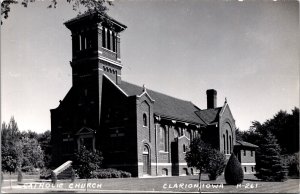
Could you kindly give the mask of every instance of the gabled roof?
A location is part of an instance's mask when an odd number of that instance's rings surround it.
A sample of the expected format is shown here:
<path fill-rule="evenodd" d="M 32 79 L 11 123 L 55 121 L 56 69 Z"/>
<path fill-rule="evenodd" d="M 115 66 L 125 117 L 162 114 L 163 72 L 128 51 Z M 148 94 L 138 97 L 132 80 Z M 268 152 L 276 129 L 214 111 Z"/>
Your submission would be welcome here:
<path fill-rule="evenodd" d="M 92 134 L 96 132 L 92 129 L 87 127 L 83 127 L 77 131 L 75 135 L 86 134 Z"/>
<path fill-rule="evenodd" d="M 241 141 L 237 140 L 236 143 L 235 147 L 236 146 L 240 146 L 247 147 L 258 148 L 258 146 L 250 143 L 249 142 Z"/>
<path fill-rule="evenodd" d="M 196 106 L 192 103 L 192 102 L 179 99 L 151 90 L 147 89 L 147 92 L 151 98 L 155 101 L 154 104 L 154 113 L 160 116 L 165 117 L 171 119 L 182 121 L 199 124 L 205 124 L 196 114 L 195 112 L 201 110 Z M 143 87 L 138 86 L 124 81 L 122 81 L 120 85 L 119 85 L 121 89 L 125 91 L 128 96 L 138 96 L 143 93 L 144 90 Z"/>
<path fill-rule="evenodd" d="M 218 122 L 219 115 L 222 109 L 222 107 L 218 107 L 216 108 L 208 109 L 197 111 L 196 114 L 207 124 L 212 124 Z"/>

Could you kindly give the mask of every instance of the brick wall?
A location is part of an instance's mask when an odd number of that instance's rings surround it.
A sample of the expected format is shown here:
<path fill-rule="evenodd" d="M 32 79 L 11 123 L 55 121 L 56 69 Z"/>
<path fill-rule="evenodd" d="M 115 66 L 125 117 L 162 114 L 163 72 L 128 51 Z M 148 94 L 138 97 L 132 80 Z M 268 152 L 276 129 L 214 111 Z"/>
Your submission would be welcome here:
<path fill-rule="evenodd" d="M 133 176 L 137 176 L 138 171 L 137 156 L 137 146 L 136 141 L 137 137 L 136 114 L 136 97 L 127 97 L 116 87 L 108 79 L 104 79 L 102 106 L 101 124 L 101 128 L 103 131 L 98 137 L 100 145 L 104 153 L 105 164 L 107 167 L 111 167 L 131 172 Z"/>
<path fill-rule="evenodd" d="M 224 144 L 223 135 L 225 135 L 225 151 L 227 148 L 227 142 L 226 129 L 228 132 L 228 138 L 229 140 L 229 135 L 231 138 L 231 147 L 228 151 L 227 154 L 232 154 L 236 139 L 235 131 L 236 131 L 235 121 L 231 113 L 229 106 L 227 105 L 223 113 L 222 112 L 219 114 L 222 114 L 219 120 L 219 148 L 221 152 L 225 153 L 224 148 Z M 228 140 L 228 146 L 229 148 L 230 146 L 230 144 Z"/>

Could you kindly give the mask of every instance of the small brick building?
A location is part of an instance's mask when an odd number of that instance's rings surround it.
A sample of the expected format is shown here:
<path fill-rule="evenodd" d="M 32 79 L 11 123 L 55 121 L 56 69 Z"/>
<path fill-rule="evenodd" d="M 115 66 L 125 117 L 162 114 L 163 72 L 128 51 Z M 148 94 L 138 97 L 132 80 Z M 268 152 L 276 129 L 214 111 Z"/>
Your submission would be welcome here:
<path fill-rule="evenodd" d="M 125 30 L 126 26 L 111 18 L 96 13 L 80 15 L 64 24 L 72 33 L 72 60 L 70 64 L 72 68 L 72 87 L 57 108 L 51 110 L 51 132 L 53 145 L 53 160 L 57 166 L 70 159 L 82 144 L 89 149 L 99 149 L 104 155 L 104 166 L 123 170 L 131 172 L 133 176 L 141 177 L 146 175 L 155 176 L 164 176 L 193 174 L 196 170 L 188 167 L 184 159 L 185 153 L 191 140 L 198 136 L 229 156 L 236 142 L 235 132 L 236 128 L 227 100 L 222 107 L 217 107 L 217 92 L 212 89 L 207 91 L 207 109 L 200 109 L 190 101 L 186 101 L 151 90 L 144 86 L 140 86 L 126 82 L 121 79 L 122 64 L 120 54 L 120 34 Z"/>
<path fill-rule="evenodd" d="M 258 147 L 258 146 L 255 145 L 244 141 L 236 141 L 236 145 L 234 147 L 234 152 L 241 164 L 244 172 L 246 174 L 255 174 L 255 167 L 256 163 L 255 158 L 255 152 Z"/>

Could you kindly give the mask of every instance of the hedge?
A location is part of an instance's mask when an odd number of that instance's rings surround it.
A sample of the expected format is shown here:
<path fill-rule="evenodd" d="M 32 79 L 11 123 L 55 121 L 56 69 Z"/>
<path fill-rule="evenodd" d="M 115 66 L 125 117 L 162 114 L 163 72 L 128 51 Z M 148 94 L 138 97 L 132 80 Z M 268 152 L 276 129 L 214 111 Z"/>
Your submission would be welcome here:
<path fill-rule="evenodd" d="M 100 169 L 96 171 L 95 170 L 92 174 L 92 177 L 91 178 L 105 179 L 106 178 L 126 178 L 131 177 L 131 173 L 125 171 L 109 168 L 107 169 Z"/>

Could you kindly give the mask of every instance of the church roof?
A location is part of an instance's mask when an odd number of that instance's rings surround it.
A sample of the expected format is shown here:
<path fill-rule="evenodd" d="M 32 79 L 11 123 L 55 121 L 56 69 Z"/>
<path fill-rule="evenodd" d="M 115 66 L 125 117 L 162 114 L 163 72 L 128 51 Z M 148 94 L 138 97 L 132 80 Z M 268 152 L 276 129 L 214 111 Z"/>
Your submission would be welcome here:
<path fill-rule="evenodd" d="M 122 31 L 127 28 L 127 26 L 123 24 L 116 20 L 104 13 L 100 13 L 97 11 L 92 10 L 90 11 L 86 11 L 85 13 L 81 14 L 74 18 L 69 20 L 64 23 L 68 28 L 75 23 L 84 21 L 89 20 L 95 19 L 99 21 L 108 21 L 113 22 L 111 23 L 120 27 L 120 31 Z"/>
<path fill-rule="evenodd" d="M 250 147 L 253 148 L 258 148 L 258 146 L 250 143 L 249 142 L 241 141 L 237 140 L 236 143 L 235 147 L 236 146 Z"/>
<path fill-rule="evenodd" d="M 218 107 L 216 108 L 208 109 L 197 111 L 196 114 L 202 119 L 203 119 L 206 124 L 212 124 L 218 122 L 219 115 L 220 111 L 221 113 L 222 107 Z"/>
<path fill-rule="evenodd" d="M 200 110 L 198 107 L 191 102 L 172 97 L 152 90 L 147 89 L 147 92 L 155 102 L 154 103 L 154 113 L 160 116 L 165 117 L 172 119 L 177 120 L 193 123 L 201 124 L 205 124 L 196 114 L 196 112 Z M 130 96 L 139 95 L 143 93 L 143 87 L 138 86 L 124 81 L 122 81 L 120 85 L 119 84 L 120 88 L 126 92 L 126 94 Z"/>

